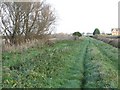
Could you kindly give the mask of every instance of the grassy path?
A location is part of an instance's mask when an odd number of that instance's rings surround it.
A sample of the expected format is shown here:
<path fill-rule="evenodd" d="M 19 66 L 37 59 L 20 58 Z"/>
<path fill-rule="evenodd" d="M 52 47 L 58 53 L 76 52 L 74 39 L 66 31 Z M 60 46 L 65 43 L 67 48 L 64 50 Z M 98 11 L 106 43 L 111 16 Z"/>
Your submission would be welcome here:
<path fill-rule="evenodd" d="M 7 52 L 3 53 L 2 60 L 3 58 L 3 77 L 2 81 L 3 83 L 3 87 L 13 87 L 11 88 L 18 87 L 18 88 L 25 87 L 29 87 L 33 88 L 37 87 L 42 88 L 89 88 L 101 88 L 105 87 L 112 88 L 116 88 L 118 83 L 117 82 L 118 77 L 117 72 L 117 59 L 118 61 L 117 54 L 118 53 L 117 49 L 97 40 L 89 38 L 83 38 L 82 40 L 74 41 L 61 41 L 57 42 L 54 46 L 50 47 L 46 46 L 41 47 L 37 47 L 31 48 L 24 52 Z"/>
<path fill-rule="evenodd" d="M 100 43 L 99 45 L 99 41 L 91 39 L 90 38 L 89 46 L 88 44 L 87 50 L 85 62 L 85 84 L 84 88 L 117 88 L 118 82 L 118 72 L 117 67 L 118 69 L 117 62 L 115 61 L 119 60 L 113 55 L 117 55 L 115 53 L 111 54 L 114 56 L 111 56 L 116 58 L 112 59 L 114 58 L 110 58 L 109 59 L 110 55 L 106 56 L 106 54 L 103 54 L 107 51 L 103 50 L 105 51 L 100 50 L 102 49 Z M 107 50 L 109 53 L 111 49 L 112 49 L 114 48 L 109 49 L 111 48 L 107 49 Z M 104 44 L 105 46 L 103 47 L 107 47 L 110 45 Z"/>

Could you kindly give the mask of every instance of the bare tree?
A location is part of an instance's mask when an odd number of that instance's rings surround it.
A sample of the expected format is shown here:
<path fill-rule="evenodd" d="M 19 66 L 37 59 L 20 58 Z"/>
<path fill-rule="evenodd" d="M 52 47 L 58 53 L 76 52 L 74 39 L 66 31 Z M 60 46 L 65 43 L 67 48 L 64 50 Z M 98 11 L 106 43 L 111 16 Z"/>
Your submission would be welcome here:
<path fill-rule="evenodd" d="M 15 45 L 22 43 L 24 41 L 33 39 L 37 38 L 37 39 L 44 35 L 46 35 L 51 32 L 50 28 L 54 26 L 55 20 L 56 18 L 54 13 L 52 9 L 51 11 L 51 6 L 49 4 L 45 4 L 45 2 L 3 2 L 1 6 L 2 10 L 1 21 L 3 25 L 2 28 L 6 38 L 10 40 L 11 44 L 17 44 Z"/>
<path fill-rule="evenodd" d="M 52 27 L 49 27 L 53 25 L 52 24 L 54 25 L 56 17 L 54 15 L 53 11 L 51 11 L 51 6 L 46 4 L 45 4 L 41 11 L 39 15 L 41 15 L 37 17 L 39 18 L 37 21 L 37 26 L 38 24 L 37 31 L 37 35 L 40 36 L 38 35 L 43 35 L 51 32 L 50 29 Z"/>

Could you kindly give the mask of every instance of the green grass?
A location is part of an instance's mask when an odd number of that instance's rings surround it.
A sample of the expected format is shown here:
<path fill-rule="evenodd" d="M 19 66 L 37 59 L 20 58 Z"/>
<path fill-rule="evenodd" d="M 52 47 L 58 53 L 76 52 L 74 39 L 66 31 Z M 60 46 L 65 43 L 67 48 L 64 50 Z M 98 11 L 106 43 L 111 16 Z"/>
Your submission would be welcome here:
<path fill-rule="evenodd" d="M 83 47 L 84 50 L 84 46 L 85 42 L 81 41 L 62 41 L 58 42 L 52 47 L 45 46 L 41 48 L 33 48 L 26 51 L 22 53 L 17 52 L 13 53 L 14 52 L 8 53 L 3 53 L 3 87 L 48 87 L 46 88 L 55 87 L 70 87 L 68 86 L 71 81 L 73 81 L 77 87 L 80 87 L 80 80 L 83 76 L 82 75 L 83 70 L 81 69 L 83 68 L 82 65 L 83 60 L 81 56 L 79 59 L 79 53 L 81 53 L 82 49 L 81 47 Z M 79 72 L 73 72 L 74 70 Z M 83 57 L 84 55 L 81 54 Z M 75 48 L 78 47 L 80 48 Z M 75 86 L 70 86 L 73 87 Z M 76 63 L 77 62 L 79 63 Z"/>
<path fill-rule="evenodd" d="M 117 63 L 116 61 L 119 59 L 114 58 L 114 60 L 108 56 L 105 55 L 104 52 L 100 52 L 103 51 L 98 48 L 102 46 L 98 43 L 100 42 L 92 39 L 90 39 L 90 41 L 87 51 L 87 56 L 85 62 L 86 60 L 85 71 L 85 78 L 86 82 L 85 87 L 88 88 L 117 88 L 118 84 L 118 69 L 117 71 L 118 66 L 113 66 L 118 64 Z M 109 49 L 106 49 L 109 53 L 111 49 L 113 49 L 112 47 L 110 50 L 110 46 L 106 44 L 104 45 L 107 47 L 109 47 Z M 115 54 L 111 52 L 112 54 L 113 55 L 117 55 Z M 99 44 L 97 46 L 97 48 L 95 44 Z"/>
<path fill-rule="evenodd" d="M 54 45 L 50 47 L 46 45 L 42 47 L 36 47 L 30 48 L 27 50 L 23 52 L 3 52 L 2 58 L 3 72 L 3 77 L 2 81 L 3 83 L 3 87 L 11 88 L 15 88 L 15 87 L 19 88 L 23 87 L 40 88 L 102 88 L 106 87 L 111 88 L 116 88 L 118 83 L 117 82 L 117 65 L 116 67 L 118 58 L 116 57 L 118 53 L 117 49 L 109 45 L 91 38 L 85 38 L 81 40 L 71 41 L 67 40 L 61 41 L 57 41 Z"/>

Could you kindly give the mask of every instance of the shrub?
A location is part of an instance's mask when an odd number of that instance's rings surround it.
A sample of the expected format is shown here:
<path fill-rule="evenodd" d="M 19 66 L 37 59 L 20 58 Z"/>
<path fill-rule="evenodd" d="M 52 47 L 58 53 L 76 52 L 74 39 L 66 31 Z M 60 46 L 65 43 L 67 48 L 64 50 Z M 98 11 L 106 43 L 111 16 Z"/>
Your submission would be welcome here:
<path fill-rule="evenodd" d="M 101 34 L 100 33 L 100 32 L 98 28 L 96 28 L 93 33 L 93 35 Z"/>
<path fill-rule="evenodd" d="M 79 32 L 75 32 L 74 31 L 73 36 L 78 36 L 79 37 L 83 35 Z"/>
<path fill-rule="evenodd" d="M 72 35 L 74 36 L 74 40 L 78 40 L 80 36 L 81 36 L 83 35 L 79 32 L 74 32 Z"/>

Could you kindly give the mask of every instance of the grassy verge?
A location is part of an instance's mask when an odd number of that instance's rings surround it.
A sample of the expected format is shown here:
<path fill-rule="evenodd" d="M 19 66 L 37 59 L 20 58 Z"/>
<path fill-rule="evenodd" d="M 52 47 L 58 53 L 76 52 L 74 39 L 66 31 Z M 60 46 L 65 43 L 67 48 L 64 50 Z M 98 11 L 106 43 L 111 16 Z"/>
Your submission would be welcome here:
<path fill-rule="evenodd" d="M 29 49 L 26 51 L 21 53 L 17 52 L 13 52 L 9 53 L 7 52 L 3 53 L 3 87 L 13 87 L 11 88 L 18 87 L 40 87 L 44 88 L 59 87 L 80 87 L 81 85 L 81 81 L 80 81 L 83 77 L 82 71 L 83 73 L 83 67 L 84 47 L 86 46 L 86 42 L 84 40 L 82 41 L 62 41 L 58 42 L 52 47 L 45 46 L 41 48 L 33 48 Z M 77 47 L 79 48 L 76 48 Z"/>

